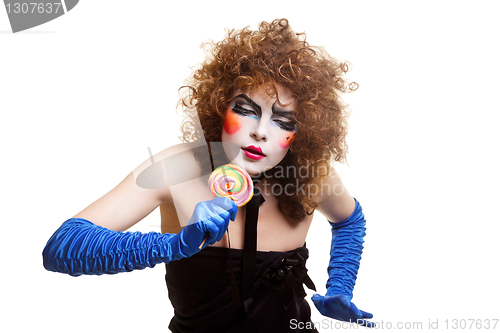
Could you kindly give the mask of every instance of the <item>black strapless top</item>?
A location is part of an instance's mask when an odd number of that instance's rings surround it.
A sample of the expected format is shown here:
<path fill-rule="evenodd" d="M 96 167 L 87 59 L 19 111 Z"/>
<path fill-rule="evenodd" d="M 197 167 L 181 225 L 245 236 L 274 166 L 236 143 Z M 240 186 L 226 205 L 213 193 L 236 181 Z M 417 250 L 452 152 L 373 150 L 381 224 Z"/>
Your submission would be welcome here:
<path fill-rule="evenodd" d="M 309 253 L 305 246 L 288 252 L 256 252 L 255 279 L 253 299 L 247 311 L 233 299 L 230 277 L 230 270 L 229 260 L 231 260 L 236 281 L 241 291 L 243 250 L 212 247 L 207 247 L 194 256 L 166 264 L 166 281 L 170 299 L 174 308 L 175 314 L 168 327 L 174 332 L 239 332 L 296 332 L 291 329 L 291 320 L 305 323 L 310 322 L 310 307 L 304 298 L 306 295 L 303 284 L 314 290 L 314 285 L 308 276 L 305 264 Z M 315 330 L 309 331 L 303 330 L 301 332 L 318 332 Z"/>

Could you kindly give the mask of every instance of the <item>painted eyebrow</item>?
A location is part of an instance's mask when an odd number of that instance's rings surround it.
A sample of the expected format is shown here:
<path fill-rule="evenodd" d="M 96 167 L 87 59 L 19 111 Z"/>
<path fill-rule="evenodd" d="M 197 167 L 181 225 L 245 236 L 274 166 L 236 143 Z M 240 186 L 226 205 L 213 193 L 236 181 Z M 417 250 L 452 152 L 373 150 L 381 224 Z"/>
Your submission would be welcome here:
<path fill-rule="evenodd" d="M 290 120 L 294 120 L 295 116 L 295 111 L 284 111 L 276 110 L 275 108 L 275 104 L 278 102 L 276 101 L 272 106 L 272 113 L 282 117 L 284 117 Z"/>
<path fill-rule="evenodd" d="M 260 118 L 262 116 L 262 112 L 261 107 L 245 94 L 240 94 L 235 97 L 235 99 L 239 97 L 243 98 L 244 99 L 254 108 L 255 108 Z"/>
<path fill-rule="evenodd" d="M 276 102 L 274 102 L 271 109 L 273 114 L 291 119 L 295 118 L 294 117 L 295 112 L 293 111 L 284 111 L 276 110 L 275 107 Z M 262 115 L 262 111 L 261 107 L 245 94 L 239 94 L 241 95 L 237 95 L 234 99 L 240 97 L 246 100 L 251 106 L 255 108 L 260 118 Z"/>
<path fill-rule="evenodd" d="M 283 111 L 275 110 L 274 105 L 272 107 L 272 113 L 286 118 L 293 119 L 294 117 L 295 112 L 293 111 Z"/>

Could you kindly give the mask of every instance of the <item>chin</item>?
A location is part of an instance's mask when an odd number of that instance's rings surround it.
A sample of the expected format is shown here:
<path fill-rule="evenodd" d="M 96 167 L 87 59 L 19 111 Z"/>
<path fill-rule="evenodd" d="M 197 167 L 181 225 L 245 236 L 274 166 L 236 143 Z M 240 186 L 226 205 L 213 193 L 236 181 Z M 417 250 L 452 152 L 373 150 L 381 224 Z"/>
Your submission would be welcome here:
<path fill-rule="evenodd" d="M 243 160 L 243 158 L 237 158 L 230 163 L 233 164 L 234 164 L 242 168 L 246 171 L 251 175 L 253 176 L 257 175 L 262 172 L 260 168 L 256 165 L 250 162 Z"/>
<path fill-rule="evenodd" d="M 245 169 L 248 173 L 249 174 L 252 176 L 257 176 L 261 173 L 263 172 L 263 171 L 255 169 L 250 167 Z"/>
<path fill-rule="evenodd" d="M 253 176 L 257 176 L 273 168 L 275 166 L 270 166 L 254 163 L 249 162 L 245 162 L 245 165 L 243 166 L 248 173 Z"/>

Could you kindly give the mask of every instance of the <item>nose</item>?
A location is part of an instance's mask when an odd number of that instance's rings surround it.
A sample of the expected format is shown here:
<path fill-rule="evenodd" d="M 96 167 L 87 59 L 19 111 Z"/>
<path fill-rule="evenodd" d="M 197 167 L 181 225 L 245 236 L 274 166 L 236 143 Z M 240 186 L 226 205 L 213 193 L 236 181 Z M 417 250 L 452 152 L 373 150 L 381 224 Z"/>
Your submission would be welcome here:
<path fill-rule="evenodd" d="M 267 140 L 267 134 L 268 128 L 267 130 L 266 124 L 262 119 L 258 119 L 260 120 L 255 124 L 250 133 L 251 137 L 258 141 L 262 141 L 266 142 Z"/>

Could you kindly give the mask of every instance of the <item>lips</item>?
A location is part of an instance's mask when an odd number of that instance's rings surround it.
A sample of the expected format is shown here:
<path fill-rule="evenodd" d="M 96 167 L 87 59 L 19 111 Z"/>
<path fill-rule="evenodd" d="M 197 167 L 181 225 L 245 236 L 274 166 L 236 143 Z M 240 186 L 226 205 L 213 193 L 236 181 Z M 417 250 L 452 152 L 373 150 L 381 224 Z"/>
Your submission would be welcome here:
<path fill-rule="evenodd" d="M 244 155 L 251 159 L 258 160 L 263 158 L 267 156 L 264 154 L 263 153 L 261 148 L 250 145 L 250 146 L 243 148 L 242 148 Z"/>

